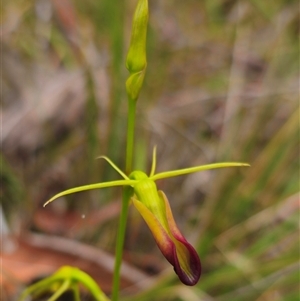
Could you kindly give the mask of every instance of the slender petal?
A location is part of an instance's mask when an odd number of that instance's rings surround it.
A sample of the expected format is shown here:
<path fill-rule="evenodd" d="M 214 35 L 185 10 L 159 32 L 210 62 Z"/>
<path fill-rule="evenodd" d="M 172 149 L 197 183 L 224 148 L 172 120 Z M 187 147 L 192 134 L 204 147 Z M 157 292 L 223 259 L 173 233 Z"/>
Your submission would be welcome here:
<path fill-rule="evenodd" d="M 132 198 L 133 203 L 144 219 L 151 231 L 161 251 L 166 258 L 173 266 L 175 271 L 182 282 L 187 285 L 195 285 L 199 280 L 201 272 L 201 265 L 200 260 L 196 251 L 187 241 L 183 236 L 177 227 L 172 214 L 168 200 L 163 192 L 159 191 L 158 193 L 158 197 L 161 203 L 160 208 L 164 208 L 164 212 L 160 212 L 162 213 L 158 216 L 149 208 L 135 197 Z M 161 214 L 165 217 L 161 220 Z"/>

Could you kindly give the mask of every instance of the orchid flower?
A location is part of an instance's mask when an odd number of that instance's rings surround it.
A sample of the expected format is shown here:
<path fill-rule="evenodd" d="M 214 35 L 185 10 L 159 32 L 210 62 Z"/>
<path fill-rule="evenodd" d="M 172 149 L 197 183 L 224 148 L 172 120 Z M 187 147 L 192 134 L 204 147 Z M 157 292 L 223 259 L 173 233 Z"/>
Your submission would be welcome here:
<path fill-rule="evenodd" d="M 74 300 L 80 300 L 79 293 L 79 285 L 81 285 L 87 289 L 96 301 L 110 301 L 107 297 L 99 287 L 95 281 L 87 274 L 80 269 L 69 266 L 63 266 L 53 274 L 27 287 L 23 292 L 18 300 L 19 301 L 25 301 L 30 299 L 28 297 L 30 296 L 35 300 L 42 295 L 53 291 L 53 295 L 47 300 L 52 301 L 58 300 L 67 290 L 72 290 L 74 295 Z"/>
<path fill-rule="evenodd" d="M 210 169 L 241 166 L 248 166 L 250 164 L 233 162 L 217 163 L 158 173 L 155 175 L 156 161 L 156 148 L 154 148 L 153 155 L 153 162 L 149 177 L 143 171 L 134 171 L 128 176 L 124 173 L 108 158 L 104 156 L 98 157 L 104 159 L 125 179 L 107 182 L 91 184 L 70 189 L 57 194 L 44 204 L 45 206 L 54 200 L 62 196 L 78 192 L 95 189 L 117 186 L 130 186 L 134 189 L 131 198 L 132 203 L 142 216 L 152 233 L 157 244 L 162 253 L 173 267 L 180 280 L 187 285 L 194 285 L 198 282 L 201 272 L 201 265 L 199 257 L 196 251 L 180 232 L 175 223 L 168 199 L 163 192 L 158 190 L 155 181 L 161 179 L 192 173 Z"/>

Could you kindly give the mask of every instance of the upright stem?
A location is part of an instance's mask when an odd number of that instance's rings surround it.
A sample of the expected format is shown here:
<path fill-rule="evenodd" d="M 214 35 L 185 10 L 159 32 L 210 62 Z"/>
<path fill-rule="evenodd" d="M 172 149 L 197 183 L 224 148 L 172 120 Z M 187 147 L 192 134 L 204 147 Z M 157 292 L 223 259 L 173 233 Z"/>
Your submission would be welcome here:
<path fill-rule="evenodd" d="M 143 82 L 147 64 L 146 55 L 146 44 L 148 15 L 148 0 L 139 0 L 135 12 L 133 19 L 131 40 L 126 60 L 126 66 L 130 74 L 126 82 L 126 89 L 128 97 L 128 122 L 127 135 L 126 158 L 126 163 L 125 172 L 129 175 L 132 170 L 135 122 L 136 104 Z M 118 301 L 120 282 L 120 272 L 126 228 L 128 210 L 130 199 L 133 193 L 133 188 L 129 186 L 125 186 L 123 189 L 123 194 L 122 205 L 118 229 L 116 249 L 116 256 L 115 263 L 113 284 L 112 301 Z"/>
<path fill-rule="evenodd" d="M 120 271 L 122 260 L 124 242 L 126 231 L 126 227 L 128 212 L 130 198 L 132 195 L 132 187 L 128 186 L 124 186 L 123 190 L 122 201 L 122 206 L 121 211 L 118 228 L 116 247 L 116 253 L 114 271 L 113 286 L 112 297 L 112 301 L 118 301 L 120 284 Z M 127 137 L 126 160 L 126 173 L 128 174 L 131 172 L 132 166 L 133 151 L 134 139 L 135 115 L 136 105 L 136 101 L 129 99 L 128 106 L 128 124 Z"/>
<path fill-rule="evenodd" d="M 136 116 L 135 118 L 136 106 L 136 100 L 130 99 L 128 99 L 128 119 L 127 138 L 126 158 L 126 165 L 125 170 L 127 174 L 130 174 L 132 167 L 133 150 L 134 144 L 134 134 L 135 122 Z"/>
<path fill-rule="evenodd" d="M 112 301 L 118 301 L 119 296 L 120 282 L 120 271 L 122 260 L 124 240 L 125 239 L 126 229 L 127 218 L 129 205 L 129 200 L 132 193 L 132 188 L 127 186 L 126 185 L 123 189 L 123 191 L 122 208 L 120 216 L 117 236 L 116 249 L 115 262 L 114 271 L 113 286 L 112 297 Z"/>

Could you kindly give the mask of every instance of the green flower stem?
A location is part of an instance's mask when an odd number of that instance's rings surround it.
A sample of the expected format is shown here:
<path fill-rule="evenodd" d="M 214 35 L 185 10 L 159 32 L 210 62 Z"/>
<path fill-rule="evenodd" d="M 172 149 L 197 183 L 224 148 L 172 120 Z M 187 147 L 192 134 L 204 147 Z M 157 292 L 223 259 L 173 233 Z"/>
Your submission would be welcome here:
<path fill-rule="evenodd" d="M 119 296 L 120 282 L 120 272 L 123 254 L 124 241 L 126 232 L 126 227 L 128 212 L 129 203 L 132 192 L 132 188 L 124 185 L 123 192 L 122 205 L 121 212 L 118 229 L 116 249 L 115 260 L 114 275 L 113 280 L 112 301 L 118 301 Z M 128 113 L 127 134 L 126 157 L 125 171 L 129 175 L 132 169 L 132 164 L 134 141 L 135 117 L 137 99 L 132 98 L 128 92 Z"/>
<path fill-rule="evenodd" d="M 124 240 L 126 232 L 126 228 L 129 204 L 132 193 L 132 188 L 127 186 L 123 187 L 123 193 L 121 213 L 119 221 L 116 246 L 115 262 L 114 271 L 113 282 L 112 301 L 118 301 L 120 284 L 120 271 L 123 253 Z M 127 174 L 130 174 L 132 167 L 133 156 L 135 124 L 136 116 L 136 99 L 128 98 L 128 120 L 127 135 L 126 158 L 126 163 L 125 170 Z"/>
<path fill-rule="evenodd" d="M 126 230 L 127 217 L 128 215 L 129 201 L 132 194 L 132 188 L 129 186 L 123 187 L 123 191 L 122 208 L 119 223 L 117 236 L 116 249 L 115 260 L 114 273 L 113 284 L 112 297 L 112 301 L 117 301 L 119 296 L 120 280 L 120 271 L 122 260 L 124 241 Z"/>
<path fill-rule="evenodd" d="M 117 237 L 115 257 L 115 261 L 113 281 L 112 297 L 112 301 L 118 301 L 120 285 L 120 272 L 122 260 L 124 243 L 125 236 L 129 204 L 132 193 L 132 188 L 129 186 L 124 186 L 123 191 L 121 212 L 119 222 Z M 134 137 L 136 105 L 136 101 L 130 98 L 128 100 L 128 122 L 127 135 L 126 158 L 126 173 L 130 174 L 132 168 L 132 164 L 134 141 Z"/>
<path fill-rule="evenodd" d="M 132 170 L 133 146 L 134 148 L 134 134 L 136 114 L 136 101 L 132 99 L 128 98 L 128 120 L 127 139 L 126 158 L 126 166 L 125 170 L 128 176 Z"/>

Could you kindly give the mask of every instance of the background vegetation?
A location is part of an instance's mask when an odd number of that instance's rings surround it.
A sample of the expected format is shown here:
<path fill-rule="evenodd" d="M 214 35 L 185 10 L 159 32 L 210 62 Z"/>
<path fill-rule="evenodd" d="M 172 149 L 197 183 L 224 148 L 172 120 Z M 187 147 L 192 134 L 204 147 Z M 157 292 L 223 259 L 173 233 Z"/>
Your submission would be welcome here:
<path fill-rule="evenodd" d="M 145 300 L 290 301 L 297 300 L 299 277 L 299 143 L 299 6 L 298 1 L 171 0 L 167 1 L 151 0 L 148 42 L 148 66 L 144 85 L 138 105 L 138 111 L 135 167 L 148 170 L 153 146 L 158 145 L 158 171 L 174 169 L 220 161 L 238 161 L 251 163 L 251 168 L 219 170 L 200 173 L 159 182 L 159 187 L 166 192 L 181 230 L 197 248 L 203 264 L 203 274 L 198 285 L 191 288 L 180 284 L 157 249 L 148 230 L 136 212 L 131 212 L 126 243 L 125 258 L 130 267 L 146 276 L 133 290 L 133 275 L 124 273 L 122 296 L 127 300 Z M 54 0 L 4 0 L 2 18 L 2 83 L 1 182 L 1 211 L 5 214 L 1 221 L 3 232 L 6 227 L 16 243 L 11 250 L 5 235 L 1 252 L 4 264 L 1 280 L 6 301 L 33 277 L 20 278 L 20 258 L 9 257 L 16 265 L 16 271 L 6 270 L 5 260 L 19 249 L 34 245 L 32 237 L 48 240 L 59 237 L 64 243 L 55 245 L 58 251 L 61 246 L 77 241 L 77 248 L 88 245 L 101 252 L 114 253 L 117 220 L 121 190 L 107 190 L 76 194 L 55 202 L 45 209 L 41 206 L 49 197 L 64 189 L 84 184 L 115 179 L 119 176 L 104 162 L 94 159 L 104 153 L 120 166 L 124 167 L 127 105 L 124 84 L 127 73 L 124 63 L 130 36 L 131 20 L 136 1 Z M 111 283 L 105 284 L 109 276 L 98 270 L 102 277 L 96 279 L 108 294 Z M 41 265 L 29 262 L 36 278 L 42 275 Z M 14 291 L 6 285 L 14 278 Z M 43 244 L 44 255 L 50 247 Z"/>

